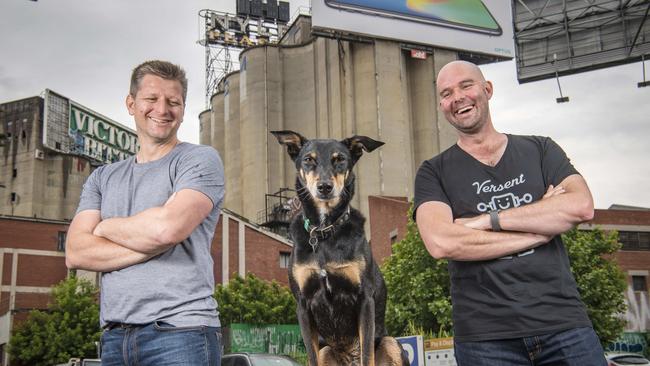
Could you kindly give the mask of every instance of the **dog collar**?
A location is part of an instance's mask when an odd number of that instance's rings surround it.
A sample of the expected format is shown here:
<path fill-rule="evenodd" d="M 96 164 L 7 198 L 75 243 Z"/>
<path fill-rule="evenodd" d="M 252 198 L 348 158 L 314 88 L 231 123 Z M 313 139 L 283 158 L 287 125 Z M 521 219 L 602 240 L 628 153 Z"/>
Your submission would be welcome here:
<path fill-rule="evenodd" d="M 350 206 L 348 206 L 346 210 L 334 223 L 325 226 L 323 222 L 320 226 L 312 225 L 309 219 L 305 217 L 303 211 L 303 226 L 305 230 L 309 233 L 309 243 L 312 248 L 313 252 L 316 252 L 318 245 L 319 239 L 323 240 L 327 238 L 334 233 L 335 229 L 340 226 L 349 219 L 350 215 Z"/>

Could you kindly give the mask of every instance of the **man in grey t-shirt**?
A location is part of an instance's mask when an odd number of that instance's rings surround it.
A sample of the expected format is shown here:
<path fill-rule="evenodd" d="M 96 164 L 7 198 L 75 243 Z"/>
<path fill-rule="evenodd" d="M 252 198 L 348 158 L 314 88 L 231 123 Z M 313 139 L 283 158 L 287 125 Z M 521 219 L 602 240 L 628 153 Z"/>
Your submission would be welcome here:
<path fill-rule="evenodd" d="M 212 296 L 214 289 L 213 261 L 210 255 L 210 247 L 224 194 L 223 166 L 217 152 L 211 147 L 179 142 L 177 132 L 183 118 L 187 88 L 185 73 L 179 66 L 163 61 L 147 61 L 134 69 L 126 105 L 135 120 L 140 149 L 134 157 L 101 167 L 94 171 L 85 183 L 77 213 L 70 226 L 66 246 L 66 262 L 68 267 L 102 272 L 100 314 L 100 321 L 104 331 L 102 335 L 102 365 L 220 365 L 220 327 L 216 302 Z"/>

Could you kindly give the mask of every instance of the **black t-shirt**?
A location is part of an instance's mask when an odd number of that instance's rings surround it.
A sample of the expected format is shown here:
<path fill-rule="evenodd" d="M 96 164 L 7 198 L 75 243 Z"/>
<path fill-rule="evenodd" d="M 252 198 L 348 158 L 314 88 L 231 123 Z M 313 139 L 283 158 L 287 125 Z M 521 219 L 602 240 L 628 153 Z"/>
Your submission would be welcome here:
<path fill-rule="evenodd" d="M 550 333 L 571 328 L 592 325 L 580 300 L 575 281 L 570 271 L 569 259 L 559 234 L 548 243 L 528 251 L 494 260 L 478 261 L 449 261 L 455 340 L 460 341 L 476 341 L 522 337 Z M 507 135 L 508 142 L 501 160 L 493 167 L 483 164 L 455 145 L 421 165 L 416 176 L 414 213 L 421 204 L 428 201 L 438 201 L 448 204 L 452 209 L 454 219 L 472 217 L 496 209 L 502 210 L 531 203 L 541 199 L 550 184 L 556 186 L 569 176 L 577 173 L 560 147 L 547 137 Z"/>

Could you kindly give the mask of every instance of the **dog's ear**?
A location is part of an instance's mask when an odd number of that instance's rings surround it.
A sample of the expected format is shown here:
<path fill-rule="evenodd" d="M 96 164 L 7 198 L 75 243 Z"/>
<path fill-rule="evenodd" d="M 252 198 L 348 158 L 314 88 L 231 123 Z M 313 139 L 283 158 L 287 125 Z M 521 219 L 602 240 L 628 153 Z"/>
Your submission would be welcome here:
<path fill-rule="evenodd" d="M 296 132 L 288 130 L 284 130 L 280 131 L 270 131 L 277 139 L 279 143 L 287 147 L 287 151 L 290 156 L 292 160 L 295 160 L 302 147 L 308 142 L 308 139 Z"/>
<path fill-rule="evenodd" d="M 378 141 L 365 136 L 360 136 L 356 135 L 345 139 L 340 142 L 348 147 L 352 157 L 352 161 L 353 165 L 356 163 L 363 153 L 363 151 L 370 152 L 383 145 L 384 145 L 384 142 Z"/>

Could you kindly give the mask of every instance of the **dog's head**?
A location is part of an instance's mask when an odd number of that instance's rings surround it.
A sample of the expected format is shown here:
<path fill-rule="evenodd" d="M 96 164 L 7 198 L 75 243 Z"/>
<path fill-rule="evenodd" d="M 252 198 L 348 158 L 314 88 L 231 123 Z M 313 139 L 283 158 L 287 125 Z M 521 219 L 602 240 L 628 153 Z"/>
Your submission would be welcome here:
<path fill-rule="evenodd" d="M 271 131 L 281 144 L 286 146 L 289 155 L 295 164 L 299 181 L 306 189 L 317 207 L 322 210 L 328 211 L 340 202 L 342 195 L 346 195 L 346 186 L 352 182 L 352 169 L 364 151 L 371 152 L 385 143 L 363 136 L 353 136 L 340 141 L 332 139 L 319 139 L 309 140 L 296 132 L 295 131 Z"/>

